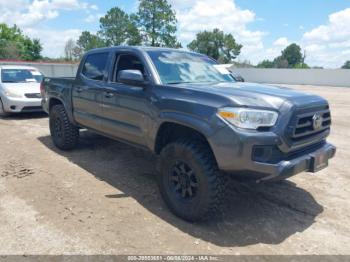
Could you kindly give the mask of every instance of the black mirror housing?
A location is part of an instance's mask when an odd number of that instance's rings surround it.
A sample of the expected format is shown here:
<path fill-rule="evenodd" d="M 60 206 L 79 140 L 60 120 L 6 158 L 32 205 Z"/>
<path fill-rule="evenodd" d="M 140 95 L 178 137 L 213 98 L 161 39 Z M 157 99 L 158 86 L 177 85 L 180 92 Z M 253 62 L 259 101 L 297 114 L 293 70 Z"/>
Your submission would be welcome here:
<path fill-rule="evenodd" d="M 140 70 L 123 70 L 119 72 L 117 76 L 117 80 L 118 82 L 130 85 L 140 86 L 144 86 L 146 82 L 142 73 Z"/>

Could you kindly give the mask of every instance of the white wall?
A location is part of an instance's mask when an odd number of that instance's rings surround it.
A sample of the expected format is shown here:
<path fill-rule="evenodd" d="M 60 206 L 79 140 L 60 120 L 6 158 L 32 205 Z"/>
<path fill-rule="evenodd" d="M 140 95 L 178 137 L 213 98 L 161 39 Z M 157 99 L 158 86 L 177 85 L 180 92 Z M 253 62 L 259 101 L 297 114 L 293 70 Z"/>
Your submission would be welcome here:
<path fill-rule="evenodd" d="M 238 73 L 244 77 L 246 81 L 259 83 L 282 84 L 312 85 L 331 86 L 339 86 L 350 87 L 350 70 L 340 69 L 335 70 L 319 69 L 273 69 L 239 68 L 231 68 L 233 71 Z M 78 66 L 77 64 L 43 63 L 17 62 L 6 62 L 0 61 L 0 64 L 16 64 L 32 66 L 38 68 L 46 77 L 75 77 Z"/>
<path fill-rule="evenodd" d="M 0 61 L 0 65 L 22 65 L 31 66 L 36 68 L 46 76 L 49 77 L 75 77 L 78 66 L 77 64 L 49 63 L 42 63 L 22 62 L 14 62 Z"/>
<path fill-rule="evenodd" d="M 278 84 L 286 84 L 309 85 L 334 86 L 350 87 L 350 70 L 342 69 L 331 70 L 325 69 L 267 69 L 235 68 L 231 68 L 231 70 L 243 76 L 247 82 L 265 83 Z"/>

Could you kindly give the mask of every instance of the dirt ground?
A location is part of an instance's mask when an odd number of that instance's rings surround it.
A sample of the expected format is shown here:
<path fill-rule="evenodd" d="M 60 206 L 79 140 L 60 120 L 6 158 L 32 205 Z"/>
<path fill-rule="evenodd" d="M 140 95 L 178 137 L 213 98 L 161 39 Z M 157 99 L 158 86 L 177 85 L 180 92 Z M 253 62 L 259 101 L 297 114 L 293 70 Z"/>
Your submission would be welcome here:
<path fill-rule="evenodd" d="M 184 222 L 170 213 L 160 197 L 154 175 L 155 159 L 148 153 L 87 132 L 83 134 L 79 148 L 71 152 L 62 152 L 55 149 L 49 137 L 48 120 L 45 115 L 24 115 L 0 119 L 0 255 L 19 254 L 210 254 L 350 254 L 350 89 L 305 86 L 296 88 L 321 95 L 330 100 L 334 123 L 330 141 L 338 147 L 337 157 L 330 162 L 330 167 L 314 175 L 303 173 L 286 181 L 272 184 L 254 185 L 231 181 L 228 200 L 222 219 L 210 222 L 193 224 Z"/>

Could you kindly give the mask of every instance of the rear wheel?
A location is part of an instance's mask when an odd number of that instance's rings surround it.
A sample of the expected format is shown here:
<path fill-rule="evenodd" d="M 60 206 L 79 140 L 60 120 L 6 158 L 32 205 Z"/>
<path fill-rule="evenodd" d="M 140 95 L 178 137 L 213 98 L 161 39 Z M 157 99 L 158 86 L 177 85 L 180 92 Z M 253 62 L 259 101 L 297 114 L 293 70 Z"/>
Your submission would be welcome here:
<path fill-rule="evenodd" d="M 7 113 L 4 109 L 3 104 L 1 98 L 0 101 L 0 116 L 5 117 L 9 115 L 9 113 Z"/>
<path fill-rule="evenodd" d="M 190 140 L 182 140 L 169 144 L 162 150 L 160 158 L 160 171 L 158 181 L 161 193 L 165 201 L 174 214 L 183 219 L 191 222 L 208 219 L 219 214 L 222 204 L 224 196 L 224 186 L 225 188 L 224 176 L 218 170 L 213 154 L 206 144 L 202 142 L 194 142 Z"/>
<path fill-rule="evenodd" d="M 50 111 L 50 131 L 52 139 L 56 147 L 63 150 L 69 150 L 73 149 L 77 145 L 79 138 L 79 128 L 70 122 L 69 118 L 63 105 L 54 105 Z"/>

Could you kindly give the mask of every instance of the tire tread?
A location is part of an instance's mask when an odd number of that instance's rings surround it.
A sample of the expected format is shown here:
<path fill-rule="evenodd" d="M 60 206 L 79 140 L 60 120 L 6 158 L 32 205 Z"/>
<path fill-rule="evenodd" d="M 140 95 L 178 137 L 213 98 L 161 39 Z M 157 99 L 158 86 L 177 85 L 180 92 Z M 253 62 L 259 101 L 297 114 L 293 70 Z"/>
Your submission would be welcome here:
<path fill-rule="evenodd" d="M 173 151 L 176 146 L 180 146 L 192 152 L 192 153 L 204 170 L 203 175 L 207 176 L 209 185 L 209 203 L 204 209 L 200 211 L 192 217 L 187 216 L 183 218 L 191 222 L 198 221 L 208 220 L 221 214 L 222 207 L 224 202 L 226 185 L 226 178 L 224 174 L 219 171 L 213 154 L 208 145 L 201 141 L 185 138 L 172 143 L 165 146 L 162 151 L 161 156 L 169 157 Z"/>
<path fill-rule="evenodd" d="M 59 104 L 52 107 L 50 111 L 50 119 L 52 113 L 57 113 L 61 119 L 64 125 L 63 128 L 64 138 L 62 142 L 63 143 L 58 143 L 55 139 L 53 135 L 52 135 L 54 143 L 59 149 L 66 150 L 70 150 L 76 147 L 77 144 L 79 139 L 79 128 L 70 122 L 69 118 L 64 107 L 64 106 Z M 51 130 L 51 134 L 53 134 L 52 132 Z"/>

